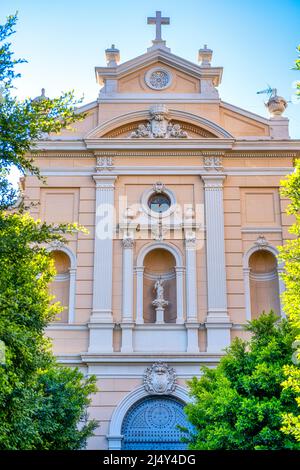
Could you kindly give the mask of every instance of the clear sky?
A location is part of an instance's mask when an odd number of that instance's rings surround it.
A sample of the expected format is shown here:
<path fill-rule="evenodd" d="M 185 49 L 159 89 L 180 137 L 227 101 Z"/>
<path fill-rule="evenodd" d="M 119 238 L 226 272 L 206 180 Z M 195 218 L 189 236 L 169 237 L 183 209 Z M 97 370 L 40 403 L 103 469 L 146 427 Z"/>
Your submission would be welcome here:
<path fill-rule="evenodd" d="M 23 77 L 17 81 L 17 94 L 20 98 L 39 95 L 42 87 L 46 87 L 46 95 L 51 97 L 63 90 L 74 89 L 78 96 L 84 95 L 84 103 L 94 101 L 99 93 L 95 81 L 94 66 L 105 65 L 104 50 L 113 43 L 120 49 L 122 62 L 144 53 L 154 37 L 156 27 L 145 24 L 147 16 L 153 16 L 156 10 L 162 10 L 163 16 L 171 16 L 171 26 L 163 26 L 163 36 L 172 52 L 196 63 L 198 50 L 205 43 L 214 50 L 213 65 L 224 67 L 223 81 L 219 89 L 222 100 L 262 115 L 267 115 L 264 105 L 265 96 L 255 94 L 259 90 L 264 89 L 269 84 L 288 100 L 292 100 L 294 82 L 300 79 L 300 72 L 291 70 L 297 55 L 296 47 L 300 42 L 300 0 L 187 0 L 183 1 L 173 0 L 83 0 L 0 0 L 0 24 L 4 22 L 6 16 L 18 10 L 19 16 L 16 35 L 11 38 L 16 57 L 25 57 L 29 62 L 19 67 Z M 292 138 L 300 138 L 300 102 L 290 103 L 285 115 L 291 119 L 290 129 Z"/>

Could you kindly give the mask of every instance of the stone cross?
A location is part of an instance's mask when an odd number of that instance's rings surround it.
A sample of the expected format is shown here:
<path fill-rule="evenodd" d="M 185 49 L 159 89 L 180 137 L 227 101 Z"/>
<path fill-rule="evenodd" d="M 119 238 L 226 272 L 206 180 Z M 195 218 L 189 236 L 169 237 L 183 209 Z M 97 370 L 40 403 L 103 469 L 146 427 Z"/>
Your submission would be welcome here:
<path fill-rule="evenodd" d="M 156 11 L 156 17 L 148 17 L 147 20 L 147 24 L 155 24 L 156 26 L 156 36 L 155 41 L 159 41 L 158 42 L 162 41 L 161 33 L 162 25 L 166 25 L 170 24 L 170 18 L 168 17 L 162 17 L 161 12 L 162 11 Z"/>

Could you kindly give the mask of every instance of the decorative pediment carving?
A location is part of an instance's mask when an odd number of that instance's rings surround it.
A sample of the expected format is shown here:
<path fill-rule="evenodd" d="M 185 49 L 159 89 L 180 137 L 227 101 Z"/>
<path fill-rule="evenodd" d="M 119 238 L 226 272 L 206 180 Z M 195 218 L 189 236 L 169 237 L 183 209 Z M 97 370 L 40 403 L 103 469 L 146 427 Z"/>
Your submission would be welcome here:
<path fill-rule="evenodd" d="M 108 133 L 103 135 L 102 137 L 107 138 L 133 138 L 130 136 L 138 130 L 138 129 L 142 131 L 141 133 L 146 135 L 137 138 L 154 138 L 150 136 L 151 130 L 151 126 L 147 120 L 142 120 L 142 121 L 125 124 L 113 130 Z M 216 138 L 216 136 L 207 130 L 189 123 L 181 121 L 174 121 L 172 120 L 170 124 L 173 124 L 172 134 L 178 131 L 178 125 L 181 130 L 187 133 L 189 139 L 196 138 Z M 171 131 L 171 127 L 169 130 Z M 170 138 L 174 138 L 173 136 Z"/>
<path fill-rule="evenodd" d="M 139 138 L 177 138 L 182 140 L 186 140 L 186 134 L 190 139 L 209 138 L 232 138 L 231 134 L 214 122 L 200 116 L 183 111 L 174 109 L 170 110 L 163 104 L 151 106 L 150 110 L 143 110 L 131 112 L 115 117 L 109 121 L 101 124 L 86 135 L 86 141 L 97 139 L 109 139 L 114 138 L 118 139 Z"/>
<path fill-rule="evenodd" d="M 182 129 L 179 123 L 174 124 L 170 121 L 168 108 L 164 105 L 159 104 L 151 107 L 150 110 L 150 117 L 149 121 L 145 124 L 140 124 L 135 131 L 130 134 L 130 138 L 178 138 L 180 139 L 189 137 L 188 136 L 187 132 Z"/>

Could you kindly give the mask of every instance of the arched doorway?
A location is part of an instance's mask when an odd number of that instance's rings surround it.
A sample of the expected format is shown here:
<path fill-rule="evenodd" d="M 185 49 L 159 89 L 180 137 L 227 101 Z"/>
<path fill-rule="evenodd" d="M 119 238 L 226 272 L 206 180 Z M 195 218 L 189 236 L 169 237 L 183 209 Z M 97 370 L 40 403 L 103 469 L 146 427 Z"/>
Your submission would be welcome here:
<path fill-rule="evenodd" d="M 166 396 L 150 396 L 139 401 L 132 406 L 126 414 L 122 424 L 121 433 L 123 435 L 122 450 L 177 450 L 186 449 L 186 444 L 180 441 L 184 434 L 177 426 L 189 427 L 184 412 L 184 403 L 174 397 Z"/>

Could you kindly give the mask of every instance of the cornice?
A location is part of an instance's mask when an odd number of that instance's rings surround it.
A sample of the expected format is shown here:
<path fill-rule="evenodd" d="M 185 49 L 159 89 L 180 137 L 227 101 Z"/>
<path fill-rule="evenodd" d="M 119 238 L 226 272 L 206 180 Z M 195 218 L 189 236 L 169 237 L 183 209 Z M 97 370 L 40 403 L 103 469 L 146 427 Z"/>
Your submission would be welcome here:
<path fill-rule="evenodd" d="M 283 158 L 296 158 L 299 154 L 300 152 L 294 151 L 289 152 L 283 151 L 278 150 L 277 152 L 275 151 L 269 151 L 267 150 L 263 152 L 254 152 L 246 151 L 246 150 L 242 152 L 227 152 L 223 155 L 227 158 L 272 158 L 276 157 Z"/>
<path fill-rule="evenodd" d="M 75 146 L 74 141 L 43 141 L 37 144 L 37 148 L 30 152 L 30 156 L 34 158 L 39 157 L 68 158 L 92 158 L 95 156 L 103 156 L 107 155 L 140 157 L 145 156 L 179 156 L 183 157 L 194 156 L 222 156 L 226 159 L 231 158 L 300 158 L 300 140 L 273 141 L 237 141 L 233 139 L 223 138 L 175 139 L 117 139 L 101 138 L 99 139 L 93 139 L 77 141 Z"/>
<path fill-rule="evenodd" d="M 184 139 L 181 140 L 177 139 L 126 139 L 114 139 L 104 138 L 98 139 L 92 138 L 94 139 L 86 139 L 86 145 L 88 150 L 97 150 L 112 149 L 125 151 L 125 149 L 132 150 L 138 149 L 141 150 L 161 150 L 168 149 L 172 150 L 181 149 L 199 150 L 200 149 L 219 149 L 231 150 L 235 139 L 227 138 L 216 138 Z"/>
<path fill-rule="evenodd" d="M 67 152 L 59 153 L 52 150 L 50 152 L 50 149 L 47 153 L 47 151 L 43 152 L 33 153 L 28 156 L 33 157 L 43 157 L 47 158 L 51 157 L 56 158 L 94 158 L 94 154 L 93 153 L 89 153 Z"/>
<path fill-rule="evenodd" d="M 263 124 L 270 126 L 271 122 L 268 118 L 262 116 L 244 109 L 230 103 L 224 102 L 222 99 L 220 102 L 220 106 L 226 109 L 235 113 L 238 113 L 250 119 L 255 120 Z"/>
<path fill-rule="evenodd" d="M 186 156 L 202 156 L 202 150 L 186 151 L 183 154 L 181 150 L 172 150 L 168 151 L 162 150 L 163 151 L 157 150 L 148 150 L 150 151 L 142 150 L 131 151 L 121 150 L 96 150 L 94 153 L 95 156 L 105 156 L 128 157 L 139 157 L 143 156 L 148 157 L 168 157 L 181 156 L 179 157 Z"/>

